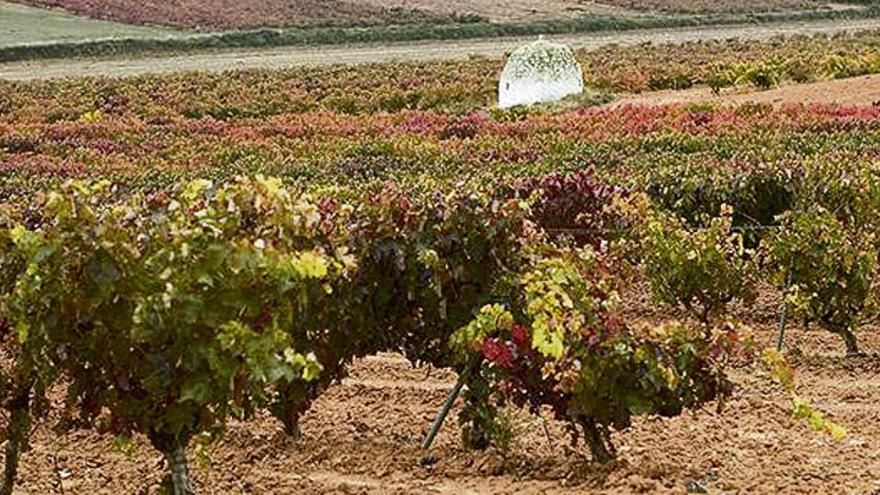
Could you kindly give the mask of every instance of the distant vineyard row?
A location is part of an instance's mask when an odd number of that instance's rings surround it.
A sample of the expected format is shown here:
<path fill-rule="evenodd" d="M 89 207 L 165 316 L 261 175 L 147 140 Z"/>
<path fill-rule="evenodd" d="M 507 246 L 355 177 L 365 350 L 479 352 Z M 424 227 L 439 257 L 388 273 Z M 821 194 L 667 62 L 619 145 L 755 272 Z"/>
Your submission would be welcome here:
<path fill-rule="evenodd" d="M 0 122 L 48 122 L 77 119 L 87 112 L 99 110 L 107 114 L 136 117 L 141 119 L 209 116 L 222 120 L 324 110 L 348 113 L 394 112 L 402 110 L 438 110 L 459 112 L 494 105 L 502 61 L 474 59 L 466 61 L 411 64 L 385 64 L 360 67 L 256 71 L 227 74 L 145 76 L 120 80 L 91 79 L 29 83 L 0 82 Z M 738 84 L 765 87 L 784 82 L 803 82 L 827 78 L 841 78 L 877 72 L 880 67 L 880 35 L 872 31 L 848 35 L 776 38 L 768 41 L 717 41 L 668 46 L 610 47 L 577 54 L 586 71 L 586 83 L 598 92 L 639 92 L 658 89 L 681 89 L 698 85 L 710 85 L 717 88 Z"/>
<path fill-rule="evenodd" d="M 320 111 L 260 119 L 236 119 L 226 122 L 207 117 L 196 119 L 154 117 L 148 120 L 90 112 L 71 123 L 0 125 L 0 192 L 4 198 L 25 198 L 70 178 L 103 177 L 133 189 L 158 189 L 179 181 L 200 178 L 225 178 L 241 173 L 268 172 L 311 189 L 338 186 L 356 186 L 394 179 L 407 184 L 475 182 L 593 168 L 606 181 L 647 191 L 665 203 L 717 209 L 719 202 L 734 203 L 745 176 L 770 177 L 778 189 L 804 175 L 816 161 L 853 164 L 870 163 L 877 152 L 880 111 L 876 108 L 851 109 L 817 106 L 768 107 L 751 105 L 738 108 L 658 108 L 628 107 L 530 115 L 517 112 L 476 112 L 459 115 L 436 112 L 411 112 L 354 116 Z M 770 214 L 761 214 L 761 221 L 770 220 Z"/>
<path fill-rule="evenodd" d="M 340 0 L 325 1 L 307 0 L 290 1 L 264 0 L 241 2 L 230 0 L 185 0 L 133 2 L 122 0 L 103 0 L 93 1 L 71 0 L 16 0 L 20 3 L 49 8 L 58 8 L 89 17 L 139 25 L 162 25 L 189 28 L 230 29 L 326 25 L 345 26 L 386 24 L 416 22 L 441 22 L 451 20 L 440 16 L 403 8 L 382 8 L 359 2 Z"/>
<path fill-rule="evenodd" d="M 556 19 L 531 19 L 489 22 L 479 16 L 453 14 L 444 22 L 416 22 L 359 26 L 320 25 L 305 27 L 279 28 L 261 28 L 212 32 L 170 37 L 102 39 L 51 43 L 17 44 L 0 48 L 0 62 L 52 58 L 85 57 L 145 53 L 163 53 L 185 51 L 313 45 L 444 40 L 461 40 L 481 38 L 518 37 L 648 29 L 776 23 L 868 19 L 880 18 L 880 6 L 870 5 L 863 8 L 803 10 L 780 12 L 686 14 L 675 15 L 655 14 L 599 14 L 572 16 Z M 414 14 L 409 17 L 420 18 Z"/>
<path fill-rule="evenodd" d="M 412 9 L 407 2 L 355 2 L 343 0 L 286 2 L 275 0 L 261 0 L 244 3 L 227 0 L 193 0 L 151 1 L 134 3 L 122 0 L 15 0 L 21 3 L 45 7 L 58 8 L 90 17 L 134 24 L 164 25 L 191 28 L 231 29 L 317 25 L 351 26 L 358 25 L 395 24 L 413 22 L 446 22 L 467 15 L 477 19 L 489 18 L 497 9 L 474 1 L 466 5 L 432 5 L 423 2 Z M 775 12 L 820 9 L 826 8 L 828 3 L 820 0 L 749 0 L 745 1 L 659 0 L 634 2 L 630 0 L 607 0 L 592 8 L 615 7 L 636 12 L 688 13 L 693 14 Z M 558 17 L 567 17 L 566 11 L 574 7 L 573 2 L 560 1 L 550 7 L 559 12 Z M 510 9 L 519 9 L 518 5 L 510 5 Z M 589 13 L 590 7 L 580 7 Z"/>

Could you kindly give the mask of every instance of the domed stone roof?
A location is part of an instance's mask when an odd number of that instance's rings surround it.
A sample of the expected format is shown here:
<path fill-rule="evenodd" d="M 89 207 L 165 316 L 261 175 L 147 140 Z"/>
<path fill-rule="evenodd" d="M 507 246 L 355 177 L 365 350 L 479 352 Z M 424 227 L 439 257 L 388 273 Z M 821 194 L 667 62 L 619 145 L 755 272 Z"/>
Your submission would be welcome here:
<path fill-rule="evenodd" d="M 515 106 L 557 101 L 569 95 L 582 93 L 584 88 L 583 71 L 572 50 L 566 45 L 550 42 L 542 38 L 537 41 L 523 46 L 511 54 L 501 75 L 499 86 L 499 107 L 504 108 Z"/>

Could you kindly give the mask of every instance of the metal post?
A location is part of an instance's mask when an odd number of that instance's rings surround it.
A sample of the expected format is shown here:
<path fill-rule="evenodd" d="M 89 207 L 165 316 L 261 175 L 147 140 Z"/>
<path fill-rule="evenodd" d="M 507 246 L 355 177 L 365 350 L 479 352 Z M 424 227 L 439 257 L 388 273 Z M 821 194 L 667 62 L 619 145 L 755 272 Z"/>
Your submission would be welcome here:
<path fill-rule="evenodd" d="M 783 347 L 785 336 L 785 332 L 787 320 L 787 309 L 786 294 L 790 286 L 792 279 L 791 271 L 789 271 L 783 290 L 783 298 L 779 323 L 778 328 L 778 333 L 776 349 L 780 353 Z"/>
<path fill-rule="evenodd" d="M 447 397 L 441 410 L 435 420 L 430 430 L 424 440 L 422 446 L 423 449 L 429 449 L 433 442 L 448 414 L 455 400 L 459 396 L 464 385 L 465 381 L 471 370 L 473 365 L 468 365 L 459 376 L 455 386 Z"/>

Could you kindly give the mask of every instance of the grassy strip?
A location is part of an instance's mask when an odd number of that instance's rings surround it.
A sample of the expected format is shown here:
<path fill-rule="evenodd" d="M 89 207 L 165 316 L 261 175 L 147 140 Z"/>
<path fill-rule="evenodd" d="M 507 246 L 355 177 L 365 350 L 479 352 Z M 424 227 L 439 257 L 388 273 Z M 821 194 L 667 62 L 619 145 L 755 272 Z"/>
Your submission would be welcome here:
<path fill-rule="evenodd" d="M 157 52 L 169 52 L 218 49 L 340 44 L 355 43 L 443 40 L 584 33 L 603 31 L 685 27 L 842 19 L 880 18 L 880 7 L 871 7 L 866 9 L 839 11 L 816 11 L 785 13 L 694 15 L 671 16 L 587 16 L 576 19 L 546 20 L 511 23 L 496 23 L 484 22 L 453 24 L 409 25 L 339 28 L 263 29 L 155 39 L 110 39 L 80 42 L 8 46 L 0 48 L 0 62 L 42 59 Z"/>

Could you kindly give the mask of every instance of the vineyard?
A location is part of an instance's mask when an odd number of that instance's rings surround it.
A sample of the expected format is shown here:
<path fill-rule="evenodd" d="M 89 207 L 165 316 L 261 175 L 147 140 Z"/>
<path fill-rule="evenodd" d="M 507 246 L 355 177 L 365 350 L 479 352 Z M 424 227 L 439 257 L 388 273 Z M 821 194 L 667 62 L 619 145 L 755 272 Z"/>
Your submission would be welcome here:
<path fill-rule="evenodd" d="M 379 6 L 372 8 L 357 2 L 343 1 L 322 2 L 314 0 L 294 3 L 271 0 L 262 0 L 245 4 L 231 1 L 211 2 L 199 0 L 154 1 L 135 4 L 118 0 L 83 1 L 57 0 L 35 0 L 21 3 L 51 8 L 58 8 L 95 18 L 140 25 L 164 25 L 189 28 L 237 29 L 248 28 L 317 25 L 339 25 L 343 26 L 417 22 L 443 22 L 451 19 L 403 8 L 383 8 Z"/>
<path fill-rule="evenodd" d="M 135 4 L 121 0 L 12 0 L 22 4 L 61 9 L 90 17 L 132 24 L 161 25 L 189 28 L 232 29 L 323 25 L 346 26 L 439 22 L 543 18 L 561 18 L 589 14 L 654 13 L 695 13 L 699 14 L 803 11 L 828 9 L 832 3 L 820 0 L 758 0 L 711 2 L 703 0 L 655 0 L 648 2 L 636 2 L 629 0 L 607 0 L 600 2 L 585 2 L 573 0 L 542 0 L 538 2 L 507 1 L 502 4 L 481 0 L 464 5 L 454 2 L 436 2 L 395 0 L 391 1 L 371 0 L 360 2 L 337 0 L 326 2 L 312 0 L 293 3 L 274 0 L 259 0 L 243 4 L 230 1 L 212 2 L 199 0 L 146 1 Z M 856 1 L 839 3 L 856 9 L 860 3 Z"/>
<path fill-rule="evenodd" d="M 499 60 L 478 58 L 465 61 L 428 62 L 416 64 L 382 64 L 353 69 L 337 67 L 239 72 L 233 79 L 221 74 L 176 74 L 120 79 L 84 78 L 73 81 L 56 80 L 43 83 L 17 83 L 0 81 L 0 123 L 20 124 L 76 121 L 88 112 L 101 111 L 105 116 L 136 117 L 142 122 L 177 117 L 210 117 L 224 121 L 320 111 L 355 114 L 425 110 L 459 113 L 489 106 L 495 97 L 496 78 L 503 65 Z M 847 78 L 880 72 L 880 35 L 874 31 L 851 34 L 777 37 L 766 41 L 708 41 L 674 45 L 609 46 L 593 51 L 578 51 L 578 59 L 587 70 L 586 83 L 593 88 L 599 102 L 616 94 L 640 93 L 656 90 L 676 90 L 705 86 L 721 91 L 745 87 L 764 88 L 785 84 Z"/>
<path fill-rule="evenodd" d="M 188 0 L 131 2 L 123 0 L 0 0 L 0 64 L 50 59 L 62 63 L 85 57 L 107 57 L 117 61 L 165 64 L 142 56 L 148 54 L 170 57 L 175 54 L 199 52 L 210 60 L 227 57 L 239 50 L 260 50 L 262 55 L 271 55 L 265 48 L 287 48 L 286 55 L 301 55 L 295 47 L 336 46 L 350 50 L 370 48 L 356 45 L 383 44 L 384 60 L 399 60 L 388 56 L 389 43 L 399 49 L 414 41 L 466 51 L 487 40 L 506 45 L 512 37 L 555 36 L 573 38 L 582 46 L 599 40 L 603 45 L 615 43 L 605 35 L 625 39 L 625 32 L 643 41 L 682 42 L 697 39 L 725 39 L 729 37 L 761 38 L 784 33 L 840 32 L 875 28 L 880 17 L 880 7 L 869 1 L 852 0 L 846 3 L 770 1 L 726 2 L 657 1 L 650 4 L 614 1 L 609 3 L 566 0 L 508 0 L 501 3 L 484 0 L 467 4 L 400 0 L 282 2 L 278 0 L 266 0 L 238 3 L 227 0 Z M 257 67 L 278 67 L 268 60 Z M 426 59 L 452 59 L 435 55 Z M 491 56 L 500 57 L 501 49 Z"/>
<path fill-rule="evenodd" d="M 879 34 L 606 49 L 579 53 L 591 92 L 551 106 L 499 110 L 493 107 L 499 60 L 92 79 L 0 84 L 0 397 L 5 469 L 1 493 L 554 493 L 871 493 L 880 478 L 876 453 L 876 319 L 880 305 L 880 108 L 819 105 L 661 106 L 604 105 L 618 94 L 706 85 L 717 91 L 880 73 Z M 434 446 L 420 445 L 454 385 L 462 390 Z"/>

